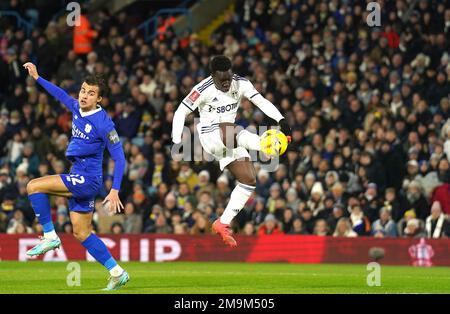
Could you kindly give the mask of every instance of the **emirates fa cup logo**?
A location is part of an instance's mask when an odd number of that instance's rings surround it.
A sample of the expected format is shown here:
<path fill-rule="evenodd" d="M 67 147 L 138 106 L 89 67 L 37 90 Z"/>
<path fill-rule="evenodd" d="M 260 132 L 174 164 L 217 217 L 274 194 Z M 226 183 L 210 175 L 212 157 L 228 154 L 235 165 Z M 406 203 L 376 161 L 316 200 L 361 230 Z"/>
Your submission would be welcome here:
<path fill-rule="evenodd" d="M 414 245 L 413 245 L 409 248 L 409 252 L 410 256 L 413 260 L 413 266 L 418 266 L 429 267 L 433 265 L 431 259 L 434 255 L 434 251 L 431 245 L 430 245 L 426 243 L 424 238 L 422 238 L 418 244 Z"/>

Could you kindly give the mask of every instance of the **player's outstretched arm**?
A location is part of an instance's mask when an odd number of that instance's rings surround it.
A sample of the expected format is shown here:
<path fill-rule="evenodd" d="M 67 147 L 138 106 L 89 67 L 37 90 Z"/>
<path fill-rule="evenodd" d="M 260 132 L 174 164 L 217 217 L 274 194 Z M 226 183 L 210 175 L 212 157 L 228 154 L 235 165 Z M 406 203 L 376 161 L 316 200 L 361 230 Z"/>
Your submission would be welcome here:
<path fill-rule="evenodd" d="M 65 105 L 71 110 L 72 110 L 74 104 L 73 103 L 77 101 L 70 96 L 62 89 L 48 81 L 39 76 L 36 66 L 32 62 L 28 62 L 23 65 L 24 68 L 28 70 L 28 74 L 34 79 L 49 93 L 54 97 Z"/>
<path fill-rule="evenodd" d="M 177 144 L 181 143 L 183 130 L 186 116 L 190 114 L 193 111 L 186 106 L 182 104 L 180 104 L 174 114 L 172 126 L 172 143 Z"/>
<path fill-rule="evenodd" d="M 202 92 L 198 91 L 197 84 L 191 91 L 182 101 L 179 105 L 177 109 L 174 114 L 172 125 L 172 142 L 175 144 L 180 144 L 182 139 L 182 135 L 184 127 L 185 119 L 189 114 L 196 110 L 203 101 Z"/>
<path fill-rule="evenodd" d="M 291 129 L 285 118 L 283 116 L 273 103 L 268 100 L 258 92 L 250 82 L 246 82 L 246 85 L 244 85 L 244 96 L 246 97 L 267 115 L 278 123 L 282 132 L 288 137 L 288 140 L 290 143 L 292 135 Z"/>
<path fill-rule="evenodd" d="M 110 209 L 113 213 L 119 213 L 124 207 L 119 197 L 119 192 L 125 168 L 126 162 L 123 149 L 118 135 L 116 130 L 112 129 L 111 131 L 107 132 L 106 137 L 107 144 L 107 148 L 111 156 L 115 163 L 114 168 L 114 175 L 113 182 L 111 190 L 102 203 L 105 204 L 108 200 L 111 204 Z"/>
<path fill-rule="evenodd" d="M 291 129 L 287 121 L 282 115 L 275 105 L 261 95 L 260 94 L 255 97 L 253 97 L 257 99 L 251 101 L 268 116 L 276 121 L 280 127 L 281 132 L 286 135 L 287 139 L 288 137 L 288 142 L 291 142 L 292 138 L 292 134 Z"/>

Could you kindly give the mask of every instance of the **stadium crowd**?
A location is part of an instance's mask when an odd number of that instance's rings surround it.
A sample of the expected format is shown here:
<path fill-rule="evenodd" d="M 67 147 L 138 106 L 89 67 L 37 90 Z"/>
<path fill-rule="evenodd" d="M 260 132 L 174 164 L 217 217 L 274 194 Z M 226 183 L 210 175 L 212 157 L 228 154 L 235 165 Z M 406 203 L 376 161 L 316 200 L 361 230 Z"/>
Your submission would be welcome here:
<path fill-rule="evenodd" d="M 0 233 L 36 233 L 41 231 L 27 197 L 26 184 L 31 178 L 69 172 L 70 165 L 64 155 L 71 133 L 71 114 L 27 76 L 21 65 L 28 61 L 36 62 L 40 75 L 62 87 L 75 97 L 86 73 L 103 73 L 108 79 L 110 93 L 102 101 L 102 106 L 113 118 L 124 145 L 127 167 L 120 194 L 125 206 L 124 214 L 108 216 L 100 204 L 112 185 L 112 160 L 105 159 L 104 192 L 96 201 L 95 228 L 100 233 L 141 233 L 209 234 L 212 221 L 222 213 L 235 182 L 228 172 L 221 173 L 216 162 L 176 162 L 170 156 L 172 119 L 174 110 L 195 84 L 208 75 L 208 61 L 213 54 L 224 54 L 233 59 L 235 73 L 248 78 L 262 94 L 276 105 L 288 119 L 293 130 L 293 139 L 276 172 L 268 172 L 257 162 L 257 190 L 233 223 L 233 232 L 248 235 L 278 234 L 312 234 L 320 236 L 430 237 L 437 238 L 450 236 L 450 83 L 450 1 L 422 0 L 410 11 L 410 0 L 383 1 L 380 27 L 369 27 L 366 21 L 366 1 L 237 0 L 234 14 L 226 16 L 224 22 L 212 35 L 210 47 L 201 42 L 196 34 L 185 33 L 177 37 L 171 28 L 150 42 L 145 42 L 125 12 L 112 17 L 106 10 L 96 14 L 89 20 L 98 34 L 93 43 L 93 51 L 85 56 L 75 55 L 57 23 L 50 23 L 46 29 L 35 28 L 29 38 L 12 24 L 6 25 L 0 43 Z M 243 100 L 235 123 L 246 127 L 275 124 L 247 100 Z M 51 201 L 56 231 L 71 233 L 67 200 L 61 197 L 52 197 Z M 192 126 L 194 119 L 192 114 L 186 123 Z"/>

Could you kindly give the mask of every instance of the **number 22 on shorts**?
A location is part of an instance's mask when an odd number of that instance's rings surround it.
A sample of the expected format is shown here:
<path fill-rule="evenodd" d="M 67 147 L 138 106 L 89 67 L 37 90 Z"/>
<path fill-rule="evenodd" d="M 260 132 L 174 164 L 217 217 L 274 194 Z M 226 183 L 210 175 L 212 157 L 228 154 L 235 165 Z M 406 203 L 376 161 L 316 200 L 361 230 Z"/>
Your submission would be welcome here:
<path fill-rule="evenodd" d="M 67 177 L 66 176 L 67 181 L 72 183 L 74 186 L 78 184 L 83 184 L 85 182 L 85 178 L 83 176 L 75 175 L 71 175 Z"/>

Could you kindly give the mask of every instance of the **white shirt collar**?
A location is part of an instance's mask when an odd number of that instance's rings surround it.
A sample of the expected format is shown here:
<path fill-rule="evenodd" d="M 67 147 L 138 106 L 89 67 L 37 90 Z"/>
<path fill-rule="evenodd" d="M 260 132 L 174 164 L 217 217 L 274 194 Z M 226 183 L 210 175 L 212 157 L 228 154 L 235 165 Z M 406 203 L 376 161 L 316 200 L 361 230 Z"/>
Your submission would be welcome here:
<path fill-rule="evenodd" d="M 102 107 L 98 106 L 97 109 L 92 110 L 87 112 L 83 112 L 80 108 L 79 112 L 82 117 L 84 117 L 92 115 L 100 111 L 101 109 L 102 111 Z"/>

